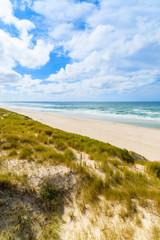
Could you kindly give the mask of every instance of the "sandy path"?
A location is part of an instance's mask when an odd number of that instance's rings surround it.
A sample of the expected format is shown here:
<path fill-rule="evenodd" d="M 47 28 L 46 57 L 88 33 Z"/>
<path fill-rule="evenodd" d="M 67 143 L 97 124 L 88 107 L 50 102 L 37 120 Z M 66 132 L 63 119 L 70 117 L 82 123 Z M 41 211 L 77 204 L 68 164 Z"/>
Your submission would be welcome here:
<path fill-rule="evenodd" d="M 69 132 L 75 133 L 92 138 L 106 142 L 121 148 L 126 148 L 127 150 L 134 151 L 144 156 L 148 159 L 152 161 L 160 161 L 160 130 L 133 126 L 111 122 L 102 121 L 89 119 L 85 119 L 55 114 L 53 113 L 40 112 L 36 112 L 31 110 L 17 109 L 12 109 L 12 111 L 25 115 L 44 124 Z"/>

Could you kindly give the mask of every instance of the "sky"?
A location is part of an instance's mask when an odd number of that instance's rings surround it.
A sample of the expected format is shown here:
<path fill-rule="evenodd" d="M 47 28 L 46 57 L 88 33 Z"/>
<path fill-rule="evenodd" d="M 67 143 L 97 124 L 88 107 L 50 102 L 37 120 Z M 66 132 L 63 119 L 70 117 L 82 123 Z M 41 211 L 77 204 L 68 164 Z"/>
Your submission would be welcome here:
<path fill-rule="evenodd" d="M 0 101 L 7 101 L 11 100 L 16 101 L 160 101 L 160 1 L 147 0 L 140 0 L 136 1 L 130 0 L 126 1 L 120 0 L 0 0 Z"/>

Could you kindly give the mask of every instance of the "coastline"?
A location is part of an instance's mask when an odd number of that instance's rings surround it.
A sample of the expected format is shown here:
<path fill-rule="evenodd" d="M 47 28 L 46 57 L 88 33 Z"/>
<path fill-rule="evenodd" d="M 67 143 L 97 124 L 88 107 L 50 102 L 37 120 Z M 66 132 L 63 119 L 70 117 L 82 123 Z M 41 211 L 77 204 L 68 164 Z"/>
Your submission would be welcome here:
<path fill-rule="evenodd" d="M 91 119 L 86 119 L 82 118 L 56 114 L 54 113 L 33 111 L 29 109 L 8 108 L 12 111 L 20 114 L 25 115 L 35 120 L 54 128 L 60 129 L 64 131 L 78 134 L 99 140 L 105 142 L 109 143 L 113 145 L 129 151 L 133 151 L 143 156 L 151 161 L 160 161 L 160 130 L 124 124 Z"/>

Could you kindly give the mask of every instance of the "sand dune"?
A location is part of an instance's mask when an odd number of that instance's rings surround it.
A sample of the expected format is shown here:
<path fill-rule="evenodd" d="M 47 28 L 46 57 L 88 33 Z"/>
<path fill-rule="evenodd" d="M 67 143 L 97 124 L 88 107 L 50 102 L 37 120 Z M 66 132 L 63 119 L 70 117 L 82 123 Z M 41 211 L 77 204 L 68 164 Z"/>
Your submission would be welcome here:
<path fill-rule="evenodd" d="M 29 117 L 40 122 L 50 126 L 56 128 L 69 132 L 75 133 L 102 141 L 107 142 L 111 144 L 121 148 L 125 148 L 130 151 L 134 151 L 142 155 L 151 161 L 160 161 L 160 130 L 133 126 L 111 122 L 102 121 L 89 119 L 84 119 L 76 117 L 65 116 L 52 113 L 40 112 L 36 112 L 31 110 L 17 109 L 11 109 L 11 110 Z"/>

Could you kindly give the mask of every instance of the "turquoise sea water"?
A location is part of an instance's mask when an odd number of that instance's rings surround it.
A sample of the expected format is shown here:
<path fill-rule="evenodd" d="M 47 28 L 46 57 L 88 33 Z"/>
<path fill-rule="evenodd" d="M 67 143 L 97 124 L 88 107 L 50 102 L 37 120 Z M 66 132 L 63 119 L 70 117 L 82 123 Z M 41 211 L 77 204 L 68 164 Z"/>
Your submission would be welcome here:
<path fill-rule="evenodd" d="M 84 118 L 88 118 L 107 121 L 111 121 L 146 127 L 156 128 L 160 129 L 160 102 L 1 102 L 0 105 L 1 107 L 14 108 L 20 108 L 31 109 L 36 111 L 47 112 L 51 112 L 66 115 L 80 117 Z"/>

